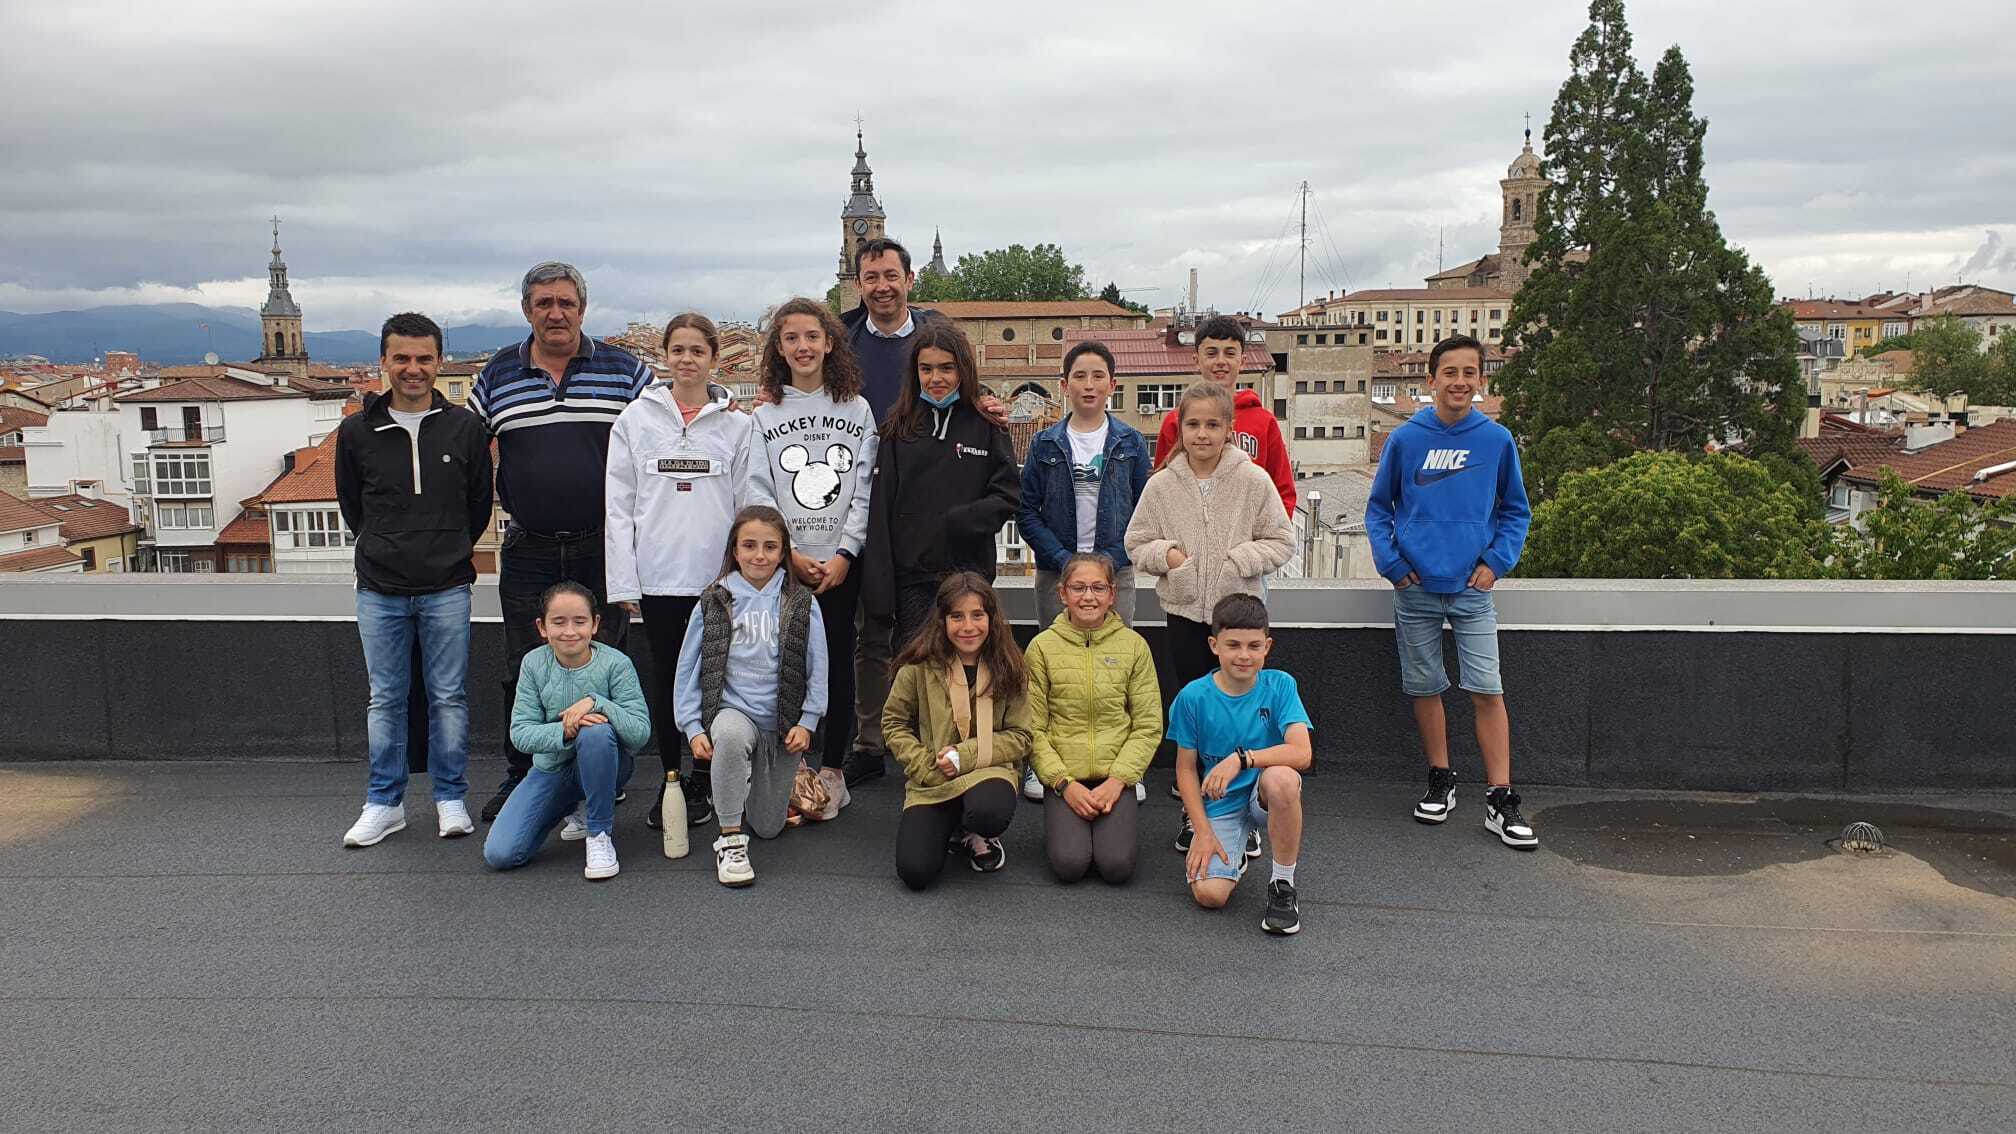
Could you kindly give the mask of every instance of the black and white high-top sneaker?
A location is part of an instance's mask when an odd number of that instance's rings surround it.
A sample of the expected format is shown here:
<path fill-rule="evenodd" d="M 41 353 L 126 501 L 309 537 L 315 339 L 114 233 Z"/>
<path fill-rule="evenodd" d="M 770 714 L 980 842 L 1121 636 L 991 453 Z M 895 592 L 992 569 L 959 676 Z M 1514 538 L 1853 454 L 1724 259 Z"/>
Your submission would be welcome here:
<path fill-rule="evenodd" d="M 1520 813 L 1520 796 L 1509 787 L 1494 787 L 1487 792 L 1485 826 L 1508 846 L 1522 850 L 1531 850 L 1537 847 L 1539 840 L 1533 827 Z"/>
<path fill-rule="evenodd" d="M 1454 806 L 1456 777 L 1450 768 L 1430 767 L 1427 791 L 1413 809 L 1413 817 L 1422 823 L 1439 824 L 1447 819 Z"/>

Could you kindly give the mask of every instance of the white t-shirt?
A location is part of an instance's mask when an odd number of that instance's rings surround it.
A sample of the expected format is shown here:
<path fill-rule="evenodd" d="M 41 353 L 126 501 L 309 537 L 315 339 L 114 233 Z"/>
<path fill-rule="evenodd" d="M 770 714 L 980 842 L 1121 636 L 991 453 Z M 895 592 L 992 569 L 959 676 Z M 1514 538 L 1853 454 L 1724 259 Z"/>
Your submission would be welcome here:
<path fill-rule="evenodd" d="M 421 420 L 432 411 L 428 410 L 411 412 L 401 411 L 388 407 L 388 411 L 396 424 L 408 431 L 416 445 Z"/>
<path fill-rule="evenodd" d="M 1073 481 L 1076 507 L 1077 532 L 1076 551 L 1087 552 L 1095 549 L 1097 525 L 1097 506 L 1105 467 L 1104 451 L 1110 424 L 1103 420 L 1095 431 L 1081 433 L 1067 426 L 1066 433 L 1071 449 Z"/>

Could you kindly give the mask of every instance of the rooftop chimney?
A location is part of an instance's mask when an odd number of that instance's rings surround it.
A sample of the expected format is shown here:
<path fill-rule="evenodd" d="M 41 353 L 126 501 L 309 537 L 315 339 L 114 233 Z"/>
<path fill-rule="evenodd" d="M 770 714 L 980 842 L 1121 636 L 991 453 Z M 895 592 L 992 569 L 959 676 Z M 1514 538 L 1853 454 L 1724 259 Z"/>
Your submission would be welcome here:
<path fill-rule="evenodd" d="M 1198 269 L 1192 267 L 1189 271 L 1188 302 L 1188 309 L 1193 312 L 1198 310 Z"/>

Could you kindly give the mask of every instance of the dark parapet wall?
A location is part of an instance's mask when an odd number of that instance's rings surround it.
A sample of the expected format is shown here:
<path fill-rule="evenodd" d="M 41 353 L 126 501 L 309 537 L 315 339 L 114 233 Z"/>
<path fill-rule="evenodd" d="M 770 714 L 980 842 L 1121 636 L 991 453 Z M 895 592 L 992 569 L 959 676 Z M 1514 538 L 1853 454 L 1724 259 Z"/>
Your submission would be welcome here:
<path fill-rule="evenodd" d="M 2016 789 L 2016 730 L 2008 727 L 2010 676 L 2016 664 L 2016 585 L 1605 583 L 1503 584 L 1501 658 L 1519 780 L 1539 784 L 1746 791 L 1872 791 Z M 0 700 L 0 760 L 117 759 L 363 760 L 367 690 L 349 586 L 337 579 L 268 577 L 255 582 L 156 576 L 0 581 L 0 655 L 8 659 L 6 693 Z M 1373 585 L 1288 583 L 1269 594 L 1278 626 L 1273 664 L 1295 675 L 1316 724 L 1317 772 L 1371 780 L 1414 779 L 1423 763 L 1409 702 L 1400 691 L 1386 592 Z M 479 584 L 469 683 L 472 755 L 496 755 L 504 728 L 502 637 L 492 588 Z M 1453 687 L 1446 696 L 1452 749 L 1465 780 L 1477 779 L 1469 697 Z M 1032 608 L 1026 581 L 1002 581 L 1008 613 L 1024 621 Z M 629 648 L 648 690 L 656 690 L 648 644 L 633 630 Z M 1444 645 L 1452 683 L 1461 679 L 1452 640 Z M 1142 595 L 1143 622 L 1159 619 L 1150 594 Z M 1148 623 L 1142 633 L 1159 646 L 1161 627 Z M 1788 626 L 1760 625 L 1774 611 Z"/>

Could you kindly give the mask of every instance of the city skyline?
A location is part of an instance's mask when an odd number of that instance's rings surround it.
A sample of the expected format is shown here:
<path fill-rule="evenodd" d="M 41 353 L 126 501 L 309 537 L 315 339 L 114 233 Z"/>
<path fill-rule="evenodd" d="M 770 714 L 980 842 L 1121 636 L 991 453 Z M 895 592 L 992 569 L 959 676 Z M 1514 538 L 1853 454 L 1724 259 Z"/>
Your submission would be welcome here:
<path fill-rule="evenodd" d="M 546 24 L 461 4 L 394 16 L 389 8 L 306 9 L 284 26 L 227 3 L 109 18 L 110 6 L 29 3 L 0 16 L 20 63 L 25 110 L 0 128 L 17 167 L 0 191 L 0 310 L 35 312 L 122 303 L 187 302 L 256 307 L 264 295 L 264 217 L 279 211 L 307 331 L 371 326 L 388 311 L 416 307 L 453 322 L 515 319 L 516 277 L 537 258 L 572 259 L 591 279 L 591 326 L 602 329 L 692 306 L 724 318 L 750 318 L 787 295 L 825 292 L 859 111 L 890 231 L 926 258 L 933 229 L 944 231 L 949 258 L 1012 243 L 1059 242 L 1097 288 L 1112 279 L 1150 305 L 1174 303 L 1195 266 L 1206 305 L 1276 314 L 1295 306 L 1294 236 L 1281 234 L 1302 179 L 1315 192 L 1308 292 L 1416 285 L 1425 273 L 1496 249 L 1498 186 L 1530 112 L 1538 144 L 1585 6 L 1564 3 L 1449 52 L 1446 28 L 1473 28 L 1481 5 L 1430 4 L 1349 24 L 1308 5 L 1268 5 L 1244 20 L 1186 20 L 1182 4 L 1153 16 L 1024 9 L 1012 26 L 979 14 L 889 4 L 883 38 L 857 34 L 861 13 L 803 13 L 762 4 L 661 28 L 597 4 L 568 17 L 593 62 L 534 88 Z M 1715 206 L 1727 236 L 1765 267 L 1781 295 L 1861 293 L 1966 281 L 2016 289 L 2016 222 L 2001 191 L 2012 159 L 1973 140 L 2007 136 L 2013 112 L 1976 94 L 2007 71 L 1994 49 L 2016 16 L 1986 4 L 1947 5 L 1941 22 L 1892 27 L 1879 5 L 1840 5 L 1829 28 L 1867 28 L 1867 49 L 1822 47 L 1794 16 L 1716 1 L 1639 3 L 1629 7 L 1641 62 L 1677 40 L 1694 68 Z M 1740 12 L 1745 37 L 1716 34 Z M 932 65 L 956 44 L 960 67 Z M 194 67 L 149 68 L 163 55 Z"/>

